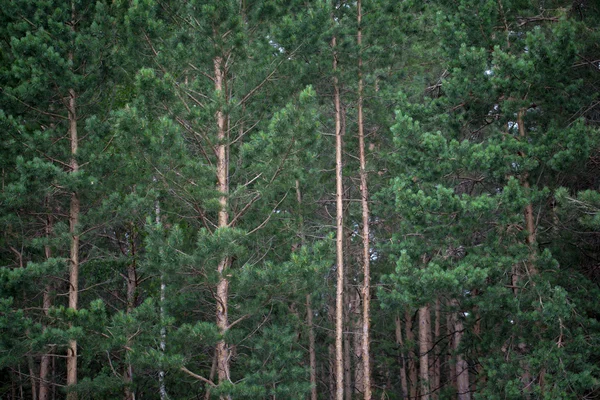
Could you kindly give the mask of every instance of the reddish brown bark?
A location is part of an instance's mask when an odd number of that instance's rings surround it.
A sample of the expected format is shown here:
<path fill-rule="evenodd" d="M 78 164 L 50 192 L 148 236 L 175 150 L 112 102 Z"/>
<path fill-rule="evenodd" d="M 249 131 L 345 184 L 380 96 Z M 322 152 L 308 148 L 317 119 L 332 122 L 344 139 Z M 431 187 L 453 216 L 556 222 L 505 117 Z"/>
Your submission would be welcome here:
<path fill-rule="evenodd" d="M 429 364 L 429 340 L 431 327 L 430 326 L 430 308 L 429 303 L 419 308 L 419 363 L 420 395 L 420 399 L 425 400 L 430 400 L 430 387 Z"/>
<path fill-rule="evenodd" d="M 218 215 L 218 228 L 224 228 L 228 227 L 229 220 L 228 207 L 228 195 L 229 191 L 228 176 L 228 148 L 226 126 L 226 116 L 220 107 L 216 112 L 217 132 L 217 183 L 220 196 L 219 198 L 220 208 Z M 228 314 L 228 303 L 229 281 L 226 274 L 230 261 L 229 257 L 224 257 L 218 264 L 217 271 L 219 275 L 215 298 L 216 302 L 216 323 L 220 334 L 225 335 L 229 329 Z M 219 383 L 223 383 L 230 380 L 230 350 L 229 346 L 223 338 L 217 342 L 216 348 L 217 360 L 217 374 Z M 224 95 L 224 81 L 225 77 L 224 68 L 224 62 L 222 57 L 218 56 L 214 58 L 214 86 L 217 93 Z M 221 399 L 229 399 L 231 396 L 222 396 Z"/>
<path fill-rule="evenodd" d="M 370 302 L 371 297 L 370 292 L 370 235 L 368 194 L 364 132 L 363 107 L 363 89 L 362 66 L 362 55 L 360 54 L 362 45 L 362 34 L 361 23 L 362 17 L 361 0 L 357 0 L 357 20 L 358 24 L 357 41 L 359 49 L 358 66 L 359 75 L 358 86 L 358 124 L 359 146 L 360 170 L 361 192 L 362 219 L 363 227 L 362 231 L 363 241 L 363 276 L 362 299 L 363 309 L 362 334 L 362 368 L 364 395 L 365 400 L 371 400 L 371 380 L 370 351 Z"/>
<path fill-rule="evenodd" d="M 418 390 L 417 381 L 417 359 L 416 354 L 414 349 L 415 337 L 412 329 L 413 327 L 413 318 L 412 311 L 408 307 L 405 312 L 405 324 L 406 340 L 409 345 L 409 352 L 408 350 L 409 358 L 408 365 L 409 375 L 409 391 L 411 400 L 417 398 L 417 388 Z"/>
<path fill-rule="evenodd" d="M 336 300 L 336 313 L 335 322 L 336 328 L 335 347 L 336 353 L 335 357 L 336 373 L 336 400 L 344 400 L 344 366 L 343 343 L 343 332 L 344 312 L 343 308 L 344 288 L 344 260 L 343 237 L 343 206 L 342 157 L 342 112 L 340 98 L 340 91 L 337 76 L 334 75 L 334 98 L 336 131 L 335 135 L 336 139 L 336 221 L 337 233 L 336 237 L 337 269 Z M 334 51 L 333 66 L 334 74 L 337 72 L 337 56 Z M 332 47 L 335 52 L 336 42 L 335 36 L 332 40 Z"/>
<path fill-rule="evenodd" d="M 402 394 L 402 399 L 407 399 L 409 392 L 406 370 L 406 361 L 403 337 L 402 333 L 402 329 L 401 320 L 398 314 L 395 319 L 395 330 L 396 342 L 400 349 L 400 378 Z"/>

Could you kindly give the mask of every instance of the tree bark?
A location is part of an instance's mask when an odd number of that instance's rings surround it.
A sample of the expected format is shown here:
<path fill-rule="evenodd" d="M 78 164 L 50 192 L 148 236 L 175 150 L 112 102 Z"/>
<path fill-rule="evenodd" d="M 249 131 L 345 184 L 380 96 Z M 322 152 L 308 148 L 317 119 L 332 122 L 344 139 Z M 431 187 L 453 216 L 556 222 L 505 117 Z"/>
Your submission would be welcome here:
<path fill-rule="evenodd" d="M 417 395 L 417 377 L 416 356 L 414 348 L 415 339 L 414 334 L 412 329 L 413 323 L 413 316 L 411 311 L 409 307 L 407 307 L 405 313 L 405 324 L 406 340 L 409 346 L 409 352 L 408 350 L 409 359 L 408 363 L 409 371 L 409 375 L 410 383 L 409 381 L 410 391 L 409 389 L 411 399 L 416 399 Z"/>
<path fill-rule="evenodd" d="M 38 400 L 49 400 L 50 396 L 50 384 L 49 377 L 51 369 L 51 349 L 49 349 L 47 353 L 42 355 L 40 362 L 40 376 L 39 393 Z M 52 289 L 52 284 L 47 284 L 43 296 L 43 306 L 44 314 L 47 316 L 52 303 L 51 293 Z M 46 219 L 45 234 L 47 239 L 49 239 L 52 233 L 53 227 L 52 213 L 48 209 L 48 214 Z M 47 244 L 44 246 L 46 262 L 52 257 L 51 245 Z"/>
<path fill-rule="evenodd" d="M 421 390 L 420 399 L 425 400 L 430 400 L 430 390 L 429 383 L 430 385 L 429 366 L 429 347 L 430 323 L 430 307 L 428 303 L 426 305 L 419 308 L 419 354 L 420 386 Z"/>
<path fill-rule="evenodd" d="M 454 351 L 456 359 L 456 380 L 457 384 L 458 400 L 470 400 L 471 398 L 470 391 L 468 365 L 460 351 L 460 344 L 463 336 L 464 326 L 457 310 L 453 310 L 453 328 L 454 332 L 453 339 Z M 453 308 L 458 308 L 459 305 L 457 300 L 453 299 L 451 302 Z"/>
<path fill-rule="evenodd" d="M 402 399 L 408 399 L 409 390 L 408 386 L 406 370 L 406 361 L 403 337 L 402 334 L 402 329 L 401 320 L 398 314 L 395 319 L 395 329 L 396 343 L 399 347 L 400 351 L 400 378 L 402 394 Z"/>
<path fill-rule="evenodd" d="M 77 191 L 71 193 L 69 217 L 69 233 L 71 238 L 70 255 L 69 288 L 69 309 L 78 310 L 79 266 L 79 248 L 80 236 L 78 230 L 80 211 L 80 202 Z M 70 88 L 69 93 L 69 105 L 68 109 L 69 129 L 71 148 L 71 160 L 70 165 L 72 174 L 76 174 L 79 170 L 79 165 L 76 157 L 78 149 L 78 136 L 76 106 L 76 94 L 74 90 Z M 77 341 L 73 339 L 69 341 L 67 353 L 67 388 L 77 384 Z M 67 396 L 67 400 L 77 400 L 77 393 L 70 391 Z M 72 53 L 70 57 L 72 60 Z"/>
<path fill-rule="evenodd" d="M 226 126 L 226 117 L 221 107 L 216 111 L 217 133 L 217 183 L 218 185 L 220 208 L 218 215 L 218 228 L 222 229 L 228 227 L 229 220 L 228 207 L 228 195 L 229 191 L 228 174 L 228 148 Z M 217 270 L 219 277 L 216 293 L 216 322 L 220 335 L 224 336 L 227 332 L 229 328 L 228 317 L 228 300 L 229 282 L 226 273 L 231 260 L 227 257 L 223 257 L 219 262 Z M 220 384 L 224 383 L 230 380 L 230 347 L 222 337 L 217 343 L 216 347 L 217 357 L 217 372 L 218 380 Z M 224 95 L 224 81 L 225 77 L 224 66 L 224 62 L 222 57 L 218 56 L 214 58 L 214 79 L 215 91 L 222 96 Z M 221 396 L 222 399 L 229 399 L 232 397 L 228 396 Z"/>
<path fill-rule="evenodd" d="M 364 400 L 371 400 L 371 383 L 370 378 L 371 374 L 370 357 L 370 233 L 367 177 L 364 132 L 363 109 L 362 48 L 362 34 L 361 23 L 362 19 L 361 0 L 357 0 L 357 20 L 358 24 L 357 41 L 359 50 L 358 65 L 358 72 L 359 76 L 358 85 L 358 124 L 359 146 L 360 169 L 361 191 L 362 220 L 363 226 L 362 232 L 363 240 L 363 276 L 362 299 L 363 308 L 362 335 L 362 363 L 364 395 Z"/>
<path fill-rule="evenodd" d="M 126 293 L 127 309 L 126 311 L 128 315 L 133 311 L 136 305 L 136 301 L 138 281 L 137 276 L 136 253 L 134 232 L 130 233 L 129 247 L 130 255 L 132 258 L 131 262 L 127 265 Z M 135 394 L 132 389 L 133 375 L 133 366 L 128 361 L 125 366 L 125 370 L 123 374 L 124 384 L 125 382 L 124 397 L 125 400 L 135 400 Z M 131 341 L 128 338 L 127 343 L 127 348 L 130 348 Z"/>
<path fill-rule="evenodd" d="M 432 364 L 431 383 L 432 395 L 433 399 L 439 399 L 439 393 L 441 373 L 441 365 L 440 354 L 437 345 L 434 348 L 434 343 L 437 344 L 440 337 L 440 331 L 441 327 L 440 323 L 441 313 L 441 307 L 439 297 L 437 297 L 435 303 L 435 308 L 434 312 L 435 320 L 434 325 L 433 340 L 431 344 L 432 354 L 434 358 Z"/>
<path fill-rule="evenodd" d="M 334 51 L 333 67 L 334 77 L 334 103 L 335 107 L 336 141 L 336 225 L 337 229 L 336 242 L 337 264 L 336 308 L 336 330 L 335 347 L 336 353 L 335 357 L 336 371 L 336 400 L 344 400 L 344 368 L 343 345 L 343 333 L 344 311 L 343 307 L 344 283 L 344 270 L 343 229 L 343 202 L 342 165 L 342 136 L 341 115 L 340 92 L 337 75 L 337 56 Z M 336 43 L 335 36 L 332 40 L 332 47 L 335 51 Z"/>

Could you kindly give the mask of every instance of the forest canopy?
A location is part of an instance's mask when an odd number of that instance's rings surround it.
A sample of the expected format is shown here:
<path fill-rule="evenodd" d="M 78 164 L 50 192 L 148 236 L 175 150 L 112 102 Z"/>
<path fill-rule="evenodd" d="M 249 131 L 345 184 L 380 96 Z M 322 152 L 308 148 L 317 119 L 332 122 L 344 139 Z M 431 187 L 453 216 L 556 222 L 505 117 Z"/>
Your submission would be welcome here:
<path fill-rule="evenodd" d="M 600 4 L 591 0 L 276 1 L 272 0 L 3 0 L 0 11 L 0 399 L 94 399 L 336 399 L 600 399 L 600 38 Z"/>

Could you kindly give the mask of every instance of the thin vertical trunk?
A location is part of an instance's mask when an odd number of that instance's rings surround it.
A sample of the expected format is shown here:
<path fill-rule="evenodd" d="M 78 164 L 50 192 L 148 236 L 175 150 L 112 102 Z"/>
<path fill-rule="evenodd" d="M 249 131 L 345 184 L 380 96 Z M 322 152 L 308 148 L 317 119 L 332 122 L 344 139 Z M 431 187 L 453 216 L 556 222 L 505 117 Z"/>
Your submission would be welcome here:
<path fill-rule="evenodd" d="M 137 284 L 138 286 L 136 259 L 135 239 L 132 231 L 130 238 L 129 248 L 132 259 L 127 268 L 127 274 L 126 285 L 127 289 L 126 294 L 127 307 L 126 311 L 128 315 L 134 310 L 136 302 Z M 133 375 L 133 366 L 128 361 L 125 366 L 123 377 L 125 385 L 124 394 L 124 400 L 135 400 L 135 394 L 132 389 Z M 131 347 L 131 343 L 128 338 L 126 345 L 127 349 Z"/>
<path fill-rule="evenodd" d="M 69 217 L 69 232 L 71 237 L 70 256 L 69 287 L 69 309 L 78 310 L 79 274 L 79 248 L 80 236 L 78 231 L 78 227 L 80 214 L 80 202 L 78 193 L 72 191 L 71 195 Z M 71 145 L 71 173 L 76 174 L 79 170 L 79 165 L 76 158 L 78 147 L 78 137 L 76 107 L 76 96 L 75 92 L 72 88 L 69 92 L 69 129 Z M 70 340 L 67 352 L 67 387 L 77 384 L 77 344 L 76 340 Z M 77 400 L 77 393 L 71 391 L 67 396 L 67 400 Z"/>
<path fill-rule="evenodd" d="M 406 368 L 406 361 L 403 337 L 402 334 L 402 329 L 401 320 L 398 314 L 395 319 L 395 329 L 396 343 L 400 349 L 400 376 L 402 395 L 402 399 L 408 399 L 408 392 L 409 392 L 407 379 Z"/>
<path fill-rule="evenodd" d="M 417 395 L 417 377 L 416 356 L 414 348 L 415 339 L 414 334 L 412 329 L 413 323 L 413 316 L 411 311 L 408 306 L 405 312 L 405 324 L 406 340 L 409 346 L 409 350 L 408 353 L 409 357 L 408 368 L 409 366 L 410 391 L 409 389 L 411 399 L 416 399 Z"/>
<path fill-rule="evenodd" d="M 453 388 L 457 390 L 456 371 L 456 362 L 454 356 L 454 325 L 454 313 L 448 313 L 447 316 L 446 321 L 448 340 L 448 350 L 446 356 L 447 357 L 446 364 L 448 367 L 448 380 L 450 384 Z"/>
<path fill-rule="evenodd" d="M 430 324 L 430 307 L 428 303 L 426 305 L 419 308 L 419 361 L 420 383 L 421 393 L 420 398 L 423 400 L 430 400 L 430 390 L 429 386 L 430 382 L 429 371 L 429 353 L 428 355 L 429 348 Z"/>
<path fill-rule="evenodd" d="M 362 34 L 361 23 L 362 17 L 361 4 L 361 0 L 357 0 L 357 20 L 358 24 L 357 41 L 359 50 L 358 65 L 359 76 L 358 89 L 358 123 L 359 145 L 360 169 L 361 191 L 362 219 L 363 227 L 362 231 L 363 241 L 363 276 L 362 299 L 363 308 L 362 335 L 362 360 L 364 399 L 371 400 L 371 383 L 370 378 L 371 374 L 370 357 L 370 236 L 368 194 L 366 163 L 364 136 L 363 103 L 362 54 L 361 56 L 362 44 Z"/>
<path fill-rule="evenodd" d="M 47 354 L 42 355 L 40 362 L 40 378 L 39 393 L 38 400 L 49 400 L 50 394 L 49 376 L 51 368 L 51 349 L 49 349 Z M 51 292 L 52 288 L 51 284 L 47 284 L 43 296 L 43 310 L 46 317 L 52 304 Z M 49 239 L 52 233 L 53 227 L 52 228 L 53 223 L 50 211 L 49 209 L 46 220 L 45 233 L 47 239 Z M 48 261 L 52 256 L 51 247 L 47 243 L 44 247 L 46 260 Z M 48 207 L 48 200 L 46 200 L 47 204 Z"/>
<path fill-rule="evenodd" d="M 454 332 L 453 339 L 454 351 L 456 359 L 456 380 L 457 384 L 458 400 L 470 400 L 471 398 L 470 391 L 468 365 L 460 351 L 460 344 L 463 336 L 464 326 L 457 310 L 453 310 L 453 326 Z M 455 299 L 451 301 L 453 308 L 458 308 L 458 301 Z"/>
<path fill-rule="evenodd" d="M 164 304 L 165 302 L 166 286 L 164 282 L 164 277 L 161 271 L 160 280 L 160 340 L 159 347 L 162 355 L 166 350 L 166 332 L 165 321 L 166 317 Z M 159 379 L 159 392 L 161 400 L 166 400 L 168 397 L 165 382 L 165 372 L 162 368 L 162 365 L 159 365 L 159 371 L 158 375 Z M 155 223 L 158 228 L 161 222 L 161 211 L 160 202 L 157 198 L 155 202 Z"/>
<path fill-rule="evenodd" d="M 336 354 L 335 358 L 336 370 L 336 400 L 344 400 L 344 368 L 343 345 L 343 333 L 344 311 L 343 307 L 344 281 L 344 269 L 343 228 L 343 203 L 342 198 L 343 194 L 342 175 L 342 138 L 341 113 L 340 92 L 337 75 L 337 56 L 334 52 L 333 66 L 334 78 L 334 97 L 335 109 L 336 139 L 336 220 L 337 232 L 336 239 L 337 261 L 336 309 L 336 333 L 335 344 Z M 336 48 L 336 38 L 332 38 L 332 48 Z"/>
<path fill-rule="evenodd" d="M 440 337 L 440 333 L 441 325 L 440 327 L 441 310 L 439 296 L 435 302 L 435 308 L 434 313 L 435 319 L 433 337 L 432 350 L 432 354 L 434 358 L 432 365 L 432 376 L 431 374 L 432 382 L 431 380 L 432 395 L 433 399 L 438 399 L 439 395 L 440 380 L 441 372 L 441 362 L 437 344 L 438 342 Z M 433 342 L 437 345 L 433 347 Z"/>
<path fill-rule="evenodd" d="M 37 400 L 38 398 L 37 383 L 37 379 L 34 360 L 32 356 L 28 356 L 27 358 L 29 371 L 29 378 L 31 382 L 31 384 L 32 400 Z"/>
<path fill-rule="evenodd" d="M 216 112 L 217 132 L 217 181 L 218 185 L 220 208 L 218 215 L 218 228 L 224 228 L 228 227 L 229 220 L 228 209 L 228 198 L 229 187 L 228 180 L 228 148 L 226 126 L 226 116 L 220 107 Z M 223 257 L 219 262 L 217 271 L 219 275 L 219 279 L 216 292 L 216 322 L 220 335 L 225 335 L 229 328 L 228 317 L 228 301 L 229 281 L 226 272 L 231 260 L 227 257 Z M 230 350 L 229 346 L 224 339 L 220 339 L 217 343 L 216 347 L 217 357 L 217 372 L 218 380 L 220 384 L 230 380 Z M 214 77 L 215 91 L 224 97 L 224 87 L 225 71 L 224 62 L 222 57 L 218 56 L 214 58 Z M 221 396 L 222 399 L 230 399 L 230 395 Z"/>
<path fill-rule="evenodd" d="M 351 351 L 352 343 L 350 335 L 346 334 L 343 339 L 344 351 L 344 395 L 346 400 L 352 400 L 353 391 L 352 384 L 352 371 L 351 366 L 352 362 Z M 347 305 L 344 310 L 344 324 L 346 331 L 350 331 L 352 329 L 351 324 L 351 311 Z M 350 303 L 347 287 L 348 287 L 347 276 L 345 280 L 344 299 L 344 304 L 349 305 Z"/>
<path fill-rule="evenodd" d="M 78 230 L 80 211 L 80 200 L 77 192 L 72 192 L 71 195 L 69 211 L 69 233 L 71 237 L 69 275 L 69 298 L 68 307 L 74 310 L 78 310 L 79 274 L 79 248 L 80 236 Z M 71 151 L 71 157 L 70 164 L 71 174 L 77 174 L 79 167 L 77 156 L 79 141 L 78 135 L 77 116 L 76 93 L 72 87 L 69 91 L 68 110 L 69 132 Z M 67 352 L 67 377 L 66 379 L 67 389 L 71 389 L 70 387 L 77 384 L 77 342 L 74 340 L 70 340 Z M 77 21 L 75 10 L 75 2 L 71 1 L 71 30 L 74 34 Z M 76 400 L 78 396 L 76 392 L 68 391 L 67 400 Z M 69 60 L 73 65 L 74 57 L 72 50 L 69 54 Z"/>

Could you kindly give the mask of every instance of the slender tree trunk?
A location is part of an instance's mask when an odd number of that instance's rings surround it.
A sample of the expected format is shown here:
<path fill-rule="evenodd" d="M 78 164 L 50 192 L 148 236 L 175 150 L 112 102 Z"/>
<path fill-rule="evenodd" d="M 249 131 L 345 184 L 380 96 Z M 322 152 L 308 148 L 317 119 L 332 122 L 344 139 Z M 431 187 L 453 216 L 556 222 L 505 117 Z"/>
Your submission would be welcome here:
<path fill-rule="evenodd" d="M 228 209 L 228 195 L 229 191 L 228 174 L 228 148 L 226 126 L 226 116 L 220 107 L 216 113 L 218 142 L 217 147 L 217 179 L 218 185 L 220 208 L 218 215 L 218 228 L 224 228 L 228 227 L 229 220 Z M 229 328 L 228 315 L 228 303 L 229 281 L 226 274 L 230 261 L 229 257 L 225 257 L 219 262 L 217 271 L 219 275 L 219 279 L 216 292 L 216 321 L 218 330 L 221 335 L 225 335 Z M 217 372 L 218 380 L 220 384 L 230 381 L 230 350 L 229 346 L 224 339 L 220 339 L 217 343 L 216 347 L 217 357 Z M 214 58 L 214 77 L 215 91 L 223 96 L 224 95 L 224 62 L 222 57 L 219 56 Z M 229 399 L 232 397 L 228 396 L 221 396 L 222 399 Z"/>
<path fill-rule="evenodd" d="M 69 231 L 71 238 L 70 254 L 69 293 L 69 309 L 78 310 L 79 274 L 79 248 L 80 236 L 78 230 L 80 211 L 80 202 L 78 193 L 72 191 L 71 195 L 69 217 Z M 69 104 L 68 111 L 70 140 L 71 144 L 71 161 L 70 165 L 72 174 L 76 174 L 79 170 L 79 165 L 76 157 L 79 143 L 78 138 L 76 106 L 76 94 L 74 90 L 70 88 L 69 93 Z M 75 339 L 69 341 L 69 346 L 67 352 L 67 388 L 77 384 L 77 343 Z M 67 396 L 67 400 L 77 400 L 77 392 L 70 391 Z"/>
<path fill-rule="evenodd" d="M 409 352 L 408 350 L 409 357 L 408 368 L 409 366 L 410 391 L 409 389 L 411 399 L 416 399 L 417 395 L 417 377 L 416 356 L 414 347 L 415 343 L 415 337 L 412 329 L 413 325 L 413 315 L 411 310 L 408 306 L 405 312 L 405 325 L 406 339 L 409 346 Z"/>
<path fill-rule="evenodd" d="M 37 381 L 35 366 L 34 360 L 32 356 L 28 356 L 27 358 L 30 378 L 31 384 L 32 400 L 38 400 Z"/>
<path fill-rule="evenodd" d="M 342 137 L 341 114 L 340 91 L 337 76 L 334 75 L 334 97 L 335 111 L 336 133 L 336 216 L 337 236 L 336 240 L 337 260 L 336 310 L 336 331 L 335 346 L 336 354 L 335 358 L 336 370 L 336 400 L 344 400 L 344 368 L 343 345 L 343 333 L 344 311 L 343 307 L 344 281 L 344 260 L 343 237 L 343 203 L 342 198 L 343 194 L 342 173 Z M 334 52 L 333 67 L 333 73 L 337 74 L 337 56 Z M 336 48 L 336 38 L 332 38 L 332 48 Z"/>
<path fill-rule="evenodd" d="M 129 248 L 132 259 L 127 268 L 127 277 L 126 281 L 127 291 L 126 295 L 127 307 L 126 313 L 128 314 L 132 313 L 136 305 L 137 287 L 138 283 L 137 274 L 136 258 L 135 237 L 132 231 L 130 238 Z M 133 366 L 127 361 L 123 377 L 125 385 L 124 394 L 124 400 L 135 400 L 135 393 L 132 389 L 133 375 Z M 131 342 L 128 338 L 127 343 L 127 348 L 131 347 Z"/>
<path fill-rule="evenodd" d="M 49 400 L 50 396 L 50 385 L 49 378 L 51 367 L 51 349 L 49 349 L 47 354 L 42 355 L 40 362 L 40 376 L 39 393 L 38 400 Z M 52 303 L 51 293 L 52 289 L 52 284 L 47 284 L 43 296 L 43 306 L 44 314 L 47 316 Z M 49 239 L 52 233 L 53 227 L 52 215 L 48 209 L 48 214 L 46 219 L 45 234 L 47 239 Z M 52 256 L 51 247 L 47 243 L 44 247 L 46 260 L 48 261 Z M 48 206 L 48 199 L 47 201 L 46 200 Z"/>
<path fill-rule="evenodd" d="M 361 190 L 362 219 L 363 227 L 362 233 L 363 239 L 363 277 L 362 300 L 363 308 L 362 339 L 362 362 L 364 394 L 364 400 L 371 400 L 371 390 L 370 341 L 370 233 L 367 177 L 364 132 L 363 109 L 362 49 L 362 34 L 361 23 L 362 17 L 361 0 L 357 0 L 357 20 L 358 24 L 357 41 L 359 49 L 358 66 L 359 75 L 358 90 L 358 123 L 359 145 L 360 170 Z"/>
<path fill-rule="evenodd" d="M 433 341 L 431 344 L 432 352 L 432 356 L 435 358 L 432 362 L 432 371 L 431 375 L 432 379 L 431 383 L 432 395 L 433 399 L 439 399 L 439 394 L 441 371 L 441 367 L 440 352 L 437 350 L 438 348 L 437 344 L 439 340 L 440 336 L 440 332 L 441 326 L 440 327 L 441 310 L 439 297 L 437 297 L 435 303 L 435 308 L 434 312 L 435 320 L 434 324 Z"/>
<path fill-rule="evenodd" d="M 165 323 L 166 315 L 164 306 L 165 302 L 166 286 L 164 282 L 164 276 L 161 271 L 160 278 L 160 340 L 159 347 L 162 355 L 164 355 L 166 348 L 166 328 Z M 159 371 L 158 375 L 159 379 L 159 389 L 160 399 L 164 400 L 168 399 L 165 382 L 165 372 L 161 363 L 159 366 Z M 161 211 L 160 202 L 157 198 L 155 202 L 155 223 L 158 228 L 161 223 Z"/>
<path fill-rule="evenodd" d="M 457 310 L 453 310 L 453 324 L 454 332 L 453 339 L 454 351 L 456 359 L 456 378 L 457 384 L 458 400 L 470 400 L 471 398 L 470 391 L 468 365 L 460 351 L 460 345 L 462 340 L 464 328 L 462 321 Z M 451 302 L 453 308 L 458 308 L 458 301 L 454 298 Z"/>
<path fill-rule="evenodd" d="M 402 399 L 408 399 L 408 392 L 409 392 L 407 379 L 406 368 L 406 361 L 403 337 L 402 334 L 402 330 L 401 319 L 398 314 L 395 319 L 395 329 L 396 343 L 400 349 L 400 378 L 402 394 Z"/>
<path fill-rule="evenodd" d="M 428 304 L 419 308 L 419 358 L 420 382 L 421 394 L 420 398 L 423 400 L 430 400 L 430 390 L 429 383 L 430 385 L 429 367 L 429 347 L 430 323 L 430 306 Z"/>
<path fill-rule="evenodd" d="M 446 355 L 447 359 L 448 373 L 448 380 L 451 386 L 457 391 L 456 368 L 456 361 L 454 355 L 454 317 L 454 313 L 448 313 L 446 320 L 448 340 L 448 350 Z"/>

